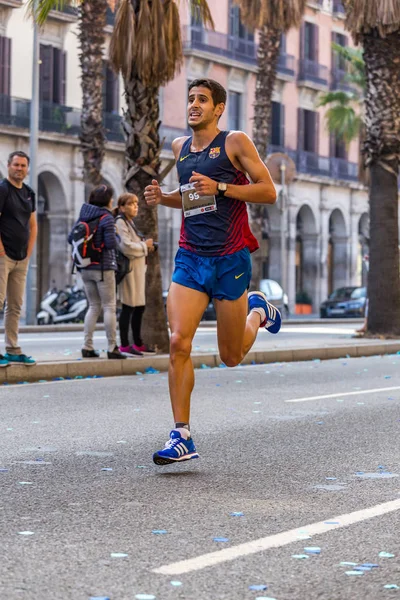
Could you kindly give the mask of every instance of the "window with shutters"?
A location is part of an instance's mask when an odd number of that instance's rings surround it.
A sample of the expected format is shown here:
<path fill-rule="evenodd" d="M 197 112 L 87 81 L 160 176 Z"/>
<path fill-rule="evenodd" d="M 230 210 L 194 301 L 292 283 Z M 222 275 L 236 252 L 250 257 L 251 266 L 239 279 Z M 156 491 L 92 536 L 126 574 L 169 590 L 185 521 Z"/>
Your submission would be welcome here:
<path fill-rule="evenodd" d="M 4 36 L 0 36 L 0 96 L 9 96 L 11 92 L 11 48 L 12 40 Z"/>
<path fill-rule="evenodd" d="M 276 102 L 272 102 L 271 120 L 270 131 L 270 144 L 274 146 L 282 147 L 283 148 L 285 144 L 285 108 L 283 104 Z"/>
<path fill-rule="evenodd" d="M 118 75 L 114 73 L 110 66 L 107 62 L 104 62 L 103 69 L 103 112 L 111 114 L 119 114 L 120 93 L 119 84 L 119 80 Z"/>
<path fill-rule="evenodd" d="M 303 109 L 299 109 L 299 114 L 298 118 L 299 122 L 298 127 L 298 149 L 305 152 L 318 154 L 319 150 L 319 115 L 317 112 Z"/>
<path fill-rule="evenodd" d="M 302 58 L 307 60 L 314 61 L 318 61 L 318 40 L 317 42 L 318 34 L 318 27 L 314 24 L 309 22 L 305 22 L 304 27 L 304 43 L 302 55 Z"/>
<path fill-rule="evenodd" d="M 242 93 L 230 91 L 228 95 L 228 130 L 241 130 L 242 114 Z"/>
<path fill-rule="evenodd" d="M 330 140 L 330 153 L 332 158 L 336 158 L 343 159 L 347 160 L 347 150 L 346 145 L 343 139 L 338 136 L 332 134 Z"/>
<path fill-rule="evenodd" d="M 48 45 L 41 44 L 40 47 L 40 99 L 42 103 L 49 104 L 65 105 L 66 95 L 66 53 L 61 49 Z"/>
<path fill-rule="evenodd" d="M 333 68 L 342 71 L 346 71 L 347 67 L 347 63 L 344 57 L 340 55 L 335 51 L 333 49 L 333 53 L 332 60 Z M 348 39 L 346 35 L 334 32 L 332 34 L 332 41 L 338 45 L 342 47 L 347 47 L 348 43 Z"/>
<path fill-rule="evenodd" d="M 254 33 L 250 31 L 243 25 L 240 14 L 240 8 L 236 5 L 230 2 L 229 15 L 229 33 L 230 45 L 235 51 L 244 56 L 249 57 L 255 57 L 255 52 Z"/>

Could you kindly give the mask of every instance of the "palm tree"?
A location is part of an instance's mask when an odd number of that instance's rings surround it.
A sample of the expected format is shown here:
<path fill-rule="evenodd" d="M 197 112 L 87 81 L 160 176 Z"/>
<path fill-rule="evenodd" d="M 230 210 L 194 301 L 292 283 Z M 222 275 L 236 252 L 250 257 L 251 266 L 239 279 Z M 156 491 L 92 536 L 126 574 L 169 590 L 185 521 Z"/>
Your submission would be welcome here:
<path fill-rule="evenodd" d="M 400 335 L 400 293 L 399 260 L 398 185 L 400 148 L 400 80 L 399 75 L 400 53 L 400 3 L 377 0 L 344 0 L 347 18 L 346 25 L 351 32 L 356 43 L 363 46 L 366 71 L 365 112 L 366 137 L 363 146 L 363 152 L 370 176 L 370 263 L 368 280 L 369 300 L 368 331 L 370 334 L 383 336 Z"/>
<path fill-rule="evenodd" d="M 290 28 L 299 26 L 303 17 L 306 5 L 306 0 L 233 0 L 240 8 L 242 22 L 252 30 L 259 29 L 259 41 L 257 57 L 258 66 L 255 97 L 253 130 L 252 137 L 258 151 L 263 160 L 266 158 L 270 134 L 272 107 L 272 96 L 275 84 L 282 34 L 286 33 Z M 250 210 L 253 232 L 260 243 L 262 236 L 262 224 L 264 212 L 262 205 L 250 205 Z M 252 285 L 258 289 L 261 277 L 262 257 L 259 252 L 253 259 L 253 274 Z"/>
<path fill-rule="evenodd" d="M 159 88 L 172 80 L 183 62 L 183 53 L 178 1 L 172 0 L 120 0 L 117 9 L 114 29 L 110 49 L 111 62 L 117 72 L 121 72 L 123 77 L 127 107 L 124 113 L 123 127 L 125 132 L 127 169 L 125 179 L 125 187 L 139 197 L 140 205 L 138 223 L 139 228 L 154 239 L 158 239 L 157 209 L 146 206 L 143 197 L 144 188 L 154 179 L 162 180 L 165 174 L 160 172 L 162 146 L 159 134 Z M 159 257 L 156 253 L 149 257 L 149 265 L 146 284 L 147 306 L 144 323 L 144 334 L 148 340 L 162 350 L 167 350 L 169 346 L 162 295 L 162 284 Z M 206 0 L 188 0 L 190 10 L 195 11 L 198 19 L 213 27 L 213 21 Z"/>
<path fill-rule="evenodd" d="M 338 89 L 322 93 L 317 104 L 318 107 L 328 107 L 325 117 L 328 131 L 343 141 L 347 148 L 353 140 L 360 139 L 360 150 L 365 136 L 364 113 L 363 109 L 364 105 L 366 82 L 365 75 L 365 66 L 362 50 L 353 48 L 343 47 L 333 42 L 332 49 L 347 62 L 348 71 L 345 76 L 343 82 L 348 84 L 348 90 Z M 362 154 L 360 151 L 359 163 L 359 180 L 367 185 L 367 178 Z"/>
<path fill-rule="evenodd" d="M 103 76 L 103 55 L 105 43 L 106 12 L 108 5 L 111 9 L 115 9 L 115 0 L 81 0 L 80 2 L 72 0 L 28 0 L 28 9 L 35 12 L 34 17 L 40 25 L 45 22 L 51 10 L 62 10 L 67 6 L 76 6 L 79 2 L 79 24 L 80 60 L 82 83 L 82 106 L 80 140 L 84 164 L 84 181 L 90 185 L 98 185 L 102 179 L 101 173 L 106 141 L 103 123 L 103 100 L 102 96 Z"/>

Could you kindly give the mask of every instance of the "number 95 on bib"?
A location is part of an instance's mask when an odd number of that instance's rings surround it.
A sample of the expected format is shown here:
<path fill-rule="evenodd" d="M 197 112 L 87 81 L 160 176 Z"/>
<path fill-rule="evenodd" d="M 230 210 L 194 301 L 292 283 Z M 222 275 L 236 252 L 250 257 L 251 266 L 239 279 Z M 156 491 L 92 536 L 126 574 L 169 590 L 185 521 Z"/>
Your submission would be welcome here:
<path fill-rule="evenodd" d="M 185 218 L 200 214 L 206 214 L 217 210 L 216 196 L 200 196 L 196 190 L 194 184 L 190 183 L 180 187 L 180 191 L 182 196 L 182 205 L 184 216 Z"/>

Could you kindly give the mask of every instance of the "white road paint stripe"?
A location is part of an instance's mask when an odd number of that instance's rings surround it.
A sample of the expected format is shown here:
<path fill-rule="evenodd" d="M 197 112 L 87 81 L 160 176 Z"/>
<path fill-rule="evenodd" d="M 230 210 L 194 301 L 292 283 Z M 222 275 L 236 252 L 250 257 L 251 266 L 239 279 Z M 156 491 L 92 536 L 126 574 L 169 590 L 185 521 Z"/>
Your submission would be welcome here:
<path fill-rule="evenodd" d="M 400 386 L 393 387 L 379 388 L 364 390 L 360 390 L 356 391 L 330 394 L 310 397 L 299 398 L 295 399 L 285 400 L 285 403 L 297 403 L 318 400 L 322 399 L 339 398 L 350 396 L 355 396 L 376 393 L 387 392 L 391 391 L 400 390 Z"/>
<path fill-rule="evenodd" d="M 328 532 L 345 527 L 376 517 L 400 510 L 400 499 L 399 499 L 362 510 L 337 516 L 317 523 L 302 526 L 298 528 L 221 550 L 202 555 L 198 557 L 169 564 L 153 570 L 154 573 L 165 575 L 180 575 L 213 566 L 267 550 L 271 548 L 278 548 L 296 542 L 301 542 L 301 536 L 299 531 L 304 530 L 311 536 Z M 326 521 L 338 521 L 340 524 L 327 524 Z"/>

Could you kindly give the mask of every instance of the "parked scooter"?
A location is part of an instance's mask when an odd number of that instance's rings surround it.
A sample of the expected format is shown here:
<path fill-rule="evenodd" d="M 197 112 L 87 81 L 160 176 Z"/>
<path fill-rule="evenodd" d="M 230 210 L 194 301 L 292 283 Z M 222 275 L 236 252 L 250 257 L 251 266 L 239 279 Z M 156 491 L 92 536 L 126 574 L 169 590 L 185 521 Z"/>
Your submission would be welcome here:
<path fill-rule="evenodd" d="M 37 315 L 37 325 L 43 325 L 61 323 L 78 323 L 84 320 L 88 307 L 88 302 L 84 290 L 75 287 L 68 287 L 64 290 L 52 289 L 47 292 L 41 302 L 40 311 Z"/>

